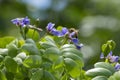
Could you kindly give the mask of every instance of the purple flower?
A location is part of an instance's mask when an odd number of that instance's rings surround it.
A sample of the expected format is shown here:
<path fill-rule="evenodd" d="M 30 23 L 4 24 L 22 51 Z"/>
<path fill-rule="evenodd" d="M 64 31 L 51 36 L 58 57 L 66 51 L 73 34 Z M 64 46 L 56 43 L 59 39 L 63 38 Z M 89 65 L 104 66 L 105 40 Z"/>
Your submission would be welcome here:
<path fill-rule="evenodd" d="M 101 52 L 100 59 L 103 59 L 104 58 L 104 54 L 102 53 Z"/>
<path fill-rule="evenodd" d="M 104 57 L 104 54 L 102 52 L 100 56 L 101 59 L 105 58 L 109 60 L 109 62 L 113 62 L 111 63 L 116 62 L 118 62 L 119 58 L 119 56 L 115 56 L 111 54 L 113 54 L 112 51 L 106 56 L 108 57 Z"/>
<path fill-rule="evenodd" d="M 81 49 L 83 46 L 83 44 L 79 44 L 79 42 L 78 38 L 71 38 L 71 42 L 75 45 L 77 49 Z"/>
<path fill-rule="evenodd" d="M 25 26 L 30 24 L 30 19 L 27 18 L 29 17 L 24 17 L 26 18 L 20 18 L 12 19 L 11 21 L 12 23 L 18 25 L 16 26 L 20 26 L 25 27 Z"/>
<path fill-rule="evenodd" d="M 25 17 L 25 19 L 24 17 L 22 21 L 23 23 L 23 27 L 25 25 L 29 25 L 30 23 L 30 19 L 27 18 L 29 17 Z"/>
<path fill-rule="evenodd" d="M 115 69 L 118 70 L 120 69 L 120 64 L 118 62 L 115 66 Z"/>
<path fill-rule="evenodd" d="M 107 56 L 106 58 L 109 59 L 110 62 L 118 62 L 119 58 L 119 56 L 113 56 L 112 53 L 113 55 L 112 50 Z"/>
<path fill-rule="evenodd" d="M 63 27 L 61 31 L 57 30 L 54 28 L 50 26 L 49 29 L 51 34 L 56 35 L 54 36 L 62 37 L 68 33 L 68 29 L 64 27 L 64 29 Z"/>
<path fill-rule="evenodd" d="M 76 46 L 79 42 L 78 38 L 72 38 L 71 40 Z"/>
<path fill-rule="evenodd" d="M 64 35 L 68 33 L 68 29 L 64 27 L 63 27 L 61 31 L 61 34 Z"/>
<path fill-rule="evenodd" d="M 113 54 L 111 50 L 109 54 L 108 54 L 106 58 L 110 58 L 112 55 Z"/>
<path fill-rule="evenodd" d="M 80 50 L 83 46 L 83 44 L 81 44 L 77 45 L 79 44 L 75 45 L 78 50 Z"/>
<path fill-rule="evenodd" d="M 46 28 L 48 32 L 49 31 L 50 32 L 53 28 L 55 24 L 54 24 L 50 22 L 50 24 L 49 22 Z"/>
<path fill-rule="evenodd" d="M 54 28 L 53 28 L 50 33 L 56 36 L 59 36 L 61 34 L 60 31 L 59 31 Z"/>
<path fill-rule="evenodd" d="M 110 62 L 118 62 L 119 58 L 119 56 L 110 56 L 109 60 L 110 58 Z"/>

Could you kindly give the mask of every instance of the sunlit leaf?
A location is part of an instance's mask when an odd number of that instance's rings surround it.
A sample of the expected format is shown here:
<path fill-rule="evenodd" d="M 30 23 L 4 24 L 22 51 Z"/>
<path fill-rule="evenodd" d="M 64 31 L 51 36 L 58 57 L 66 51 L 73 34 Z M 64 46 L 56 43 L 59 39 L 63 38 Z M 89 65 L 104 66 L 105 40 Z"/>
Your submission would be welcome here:
<path fill-rule="evenodd" d="M 5 49 L 0 48 L 0 55 L 5 56 L 9 55 L 8 54 L 8 49 L 5 48 Z"/>
<path fill-rule="evenodd" d="M 55 62 L 53 65 L 53 69 L 58 69 L 62 67 L 63 67 L 64 63 L 64 59 L 61 55 Z"/>
<path fill-rule="evenodd" d="M 83 59 L 77 55 L 73 53 L 69 52 L 66 52 L 62 55 L 66 58 L 70 58 L 74 60 L 79 66 L 79 67 L 83 67 L 84 65 Z"/>
<path fill-rule="evenodd" d="M 70 58 L 65 58 L 64 61 L 65 66 L 68 73 L 74 78 L 78 77 L 79 75 L 80 77 L 80 69 L 78 65 L 75 61 Z"/>
<path fill-rule="evenodd" d="M 10 36 L 6 37 L 0 38 L 0 48 L 5 48 L 7 44 L 8 44 L 16 38 L 12 37 L 8 37 Z"/>
<path fill-rule="evenodd" d="M 0 80 L 7 80 L 6 76 L 5 75 L 1 70 L 0 72 Z"/>
<path fill-rule="evenodd" d="M 120 80 L 120 71 L 117 71 L 119 72 L 115 72 L 112 76 L 110 76 L 108 80 Z"/>
<path fill-rule="evenodd" d="M 47 50 L 45 51 L 43 56 L 53 61 L 57 60 L 60 54 L 61 54 L 59 49 L 54 47 L 50 47 L 52 48 L 45 49 Z"/>
<path fill-rule="evenodd" d="M 87 71 L 86 70 L 86 75 L 92 77 L 100 76 L 104 76 L 108 77 L 112 75 L 112 72 L 107 69 L 103 68 L 93 68 L 95 69 L 91 69 Z"/>
<path fill-rule="evenodd" d="M 30 79 L 31 80 L 41 80 L 41 79 L 43 76 L 43 71 L 44 70 L 40 69 L 35 72 L 33 74 Z"/>
<path fill-rule="evenodd" d="M 30 38 L 36 41 L 38 41 L 40 37 L 39 33 L 35 30 L 35 32 L 33 29 L 29 29 L 26 35 L 27 35 L 27 38 Z"/>
<path fill-rule="evenodd" d="M 108 80 L 107 77 L 103 76 L 98 76 L 92 79 L 93 80 Z"/>
<path fill-rule="evenodd" d="M 18 71 L 18 66 L 17 62 L 12 59 L 11 57 L 7 56 L 6 56 L 4 61 L 5 65 L 6 68 L 8 72 L 17 73 Z"/>
<path fill-rule="evenodd" d="M 56 80 L 54 76 L 49 72 L 48 71 L 44 71 L 43 74 L 43 76 L 41 80 Z"/>
<path fill-rule="evenodd" d="M 12 57 L 15 57 L 18 53 L 18 40 L 15 40 L 13 41 L 5 47 L 8 49 L 8 55 Z"/>
<path fill-rule="evenodd" d="M 110 64 L 105 62 L 98 62 L 93 66 L 96 68 L 103 68 L 107 69 L 113 73 L 116 71 L 114 67 Z"/>
<path fill-rule="evenodd" d="M 29 56 L 24 60 L 23 65 L 26 67 L 31 68 L 35 68 L 40 67 L 41 63 L 42 63 L 42 59 L 41 56 L 37 55 L 31 55 Z"/>

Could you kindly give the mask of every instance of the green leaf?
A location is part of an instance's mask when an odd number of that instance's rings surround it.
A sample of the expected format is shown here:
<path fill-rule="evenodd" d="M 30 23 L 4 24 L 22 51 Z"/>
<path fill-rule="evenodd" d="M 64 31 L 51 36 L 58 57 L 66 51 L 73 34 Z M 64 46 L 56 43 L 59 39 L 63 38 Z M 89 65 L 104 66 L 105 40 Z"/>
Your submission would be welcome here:
<path fill-rule="evenodd" d="M 50 42 L 40 42 L 40 45 L 44 48 L 56 47 L 56 45 Z"/>
<path fill-rule="evenodd" d="M 8 49 L 8 56 L 13 57 L 15 57 L 18 53 L 18 40 L 15 40 L 13 41 L 5 47 Z"/>
<path fill-rule="evenodd" d="M 17 73 L 18 71 L 18 63 L 17 65 L 16 61 L 14 61 L 11 57 L 7 56 L 6 55 L 4 62 L 6 68 L 8 72 Z"/>
<path fill-rule="evenodd" d="M 62 26 L 58 26 L 57 29 L 57 30 L 61 31 L 63 27 Z"/>
<path fill-rule="evenodd" d="M 0 55 L 5 56 L 9 55 L 8 54 L 8 49 L 4 49 L 0 48 Z"/>
<path fill-rule="evenodd" d="M 79 57 L 83 57 L 82 53 L 78 50 L 75 48 L 63 48 L 65 49 L 61 49 L 62 54 L 63 53 L 68 52 L 78 55 Z"/>
<path fill-rule="evenodd" d="M 70 58 L 65 58 L 64 61 L 65 66 L 68 73 L 74 78 L 78 77 L 79 75 L 80 77 L 80 69 L 78 65 L 75 61 Z"/>
<path fill-rule="evenodd" d="M 44 71 L 43 74 L 43 76 L 41 80 L 56 80 L 54 76 L 49 72 L 48 71 Z"/>
<path fill-rule="evenodd" d="M 69 52 L 65 52 L 64 54 L 63 52 L 63 57 L 68 58 L 70 58 L 74 60 L 79 66 L 79 67 L 83 67 L 84 65 L 83 59 L 77 55 L 73 53 Z"/>
<path fill-rule="evenodd" d="M 45 48 L 56 47 L 57 47 L 52 37 L 50 36 L 45 36 L 45 38 L 44 38 L 39 42 L 41 46 L 41 47 Z"/>
<path fill-rule="evenodd" d="M 37 49 L 36 45 L 28 43 L 25 43 L 22 47 L 21 49 L 26 52 L 30 54 L 28 55 L 39 55 L 40 54 L 38 48 Z"/>
<path fill-rule="evenodd" d="M 36 45 L 37 44 L 33 41 L 35 40 L 30 39 L 26 39 L 25 42 L 25 43 L 30 44 Z"/>
<path fill-rule="evenodd" d="M 0 73 L 0 80 L 7 80 L 3 72 L 1 70 Z"/>
<path fill-rule="evenodd" d="M 8 44 L 16 38 L 12 37 L 9 36 L 7 37 L 0 38 L 0 48 L 5 48 L 7 44 Z"/>
<path fill-rule="evenodd" d="M 111 49 L 112 50 L 115 48 L 116 44 L 113 40 L 109 40 L 108 42 L 107 40 L 107 44 L 108 44 L 112 46 Z"/>
<path fill-rule="evenodd" d="M 64 59 L 63 56 L 60 56 L 55 62 L 53 65 L 53 69 L 58 69 L 62 67 L 63 67 L 64 63 Z"/>
<path fill-rule="evenodd" d="M 102 51 L 106 57 L 108 55 L 110 51 L 111 51 L 115 48 L 116 44 L 113 40 L 109 40 L 108 42 L 107 40 L 107 43 L 102 45 Z"/>
<path fill-rule="evenodd" d="M 14 80 L 24 80 L 24 76 L 25 77 L 22 72 L 19 72 L 14 75 Z"/>
<path fill-rule="evenodd" d="M 26 35 L 28 39 L 29 38 L 30 38 L 36 41 L 38 41 L 40 37 L 39 33 L 35 30 L 35 32 L 33 29 L 29 29 Z"/>
<path fill-rule="evenodd" d="M 120 71 L 117 71 L 119 72 L 115 72 L 112 76 L 110 76 L 108 80 L 120 80 Z"/>
<path fill-rule="evenodd" d="M 103 76 L 98 76 L 92 79 L 93 80 L 108 80 L 107 77 Z"/>
<path fill-rule="evenodd" d="M 114 76 L 110 76 L 108 80 L 116 80 Z M 119 80 L 119 79 L 118 78 L 118 80 Z"/>
<path fill-rule="evenodd" d="M 58 48 L 52 47 L 47 49 L 45 50 L 47 51 L 45 51 L 43 56 L 53 61 L 56 61 L 58 58 L 60 54 L 60 50 Z"/>
<path fill-rule="evenodd" d="M 21 65 L 23 61 L 22 60 L 21 58 L 16 57 L 12 58 L 17 62 L 17 64 Z"/>
<path fill-rule="evenodd" d="M 1 63 L 4 59 L 4 58 L 1 54 L 0 56 L 0 61 Z"/>
<path fill-rule="evenodd" d="M 40 69 L 35 72 L 33 74 L 30 79 L 31 80 L 41 80 L 41 79 L 43 76 L 43 71 L 44 70 Z"/>
<path fill-rule="evenodd" d="M 40 55 L 40 53 L 37 47 L 35 42 L 31 39 L 27 39 L 25 42 L 25 43 L 21 48 L 22 50 L 28 53 L 30 54 L 28 55 Z"/>
<path fill-rule="evenodd" d="M 95 69 L 91 69 L 86 72 L 86 75 L 92 77 L 100 76 L 104 76 L 108 77 L 112 75 L 111 71 L 108 70 L 104 68 L 93 68 Z"/>
<path fill-rule="evenodd" d="M 93 66 L 96 68 L 103 68 L 107 69 L 113 73 L 116 71 L 114 67 L 110 64 L 105 62 L 98 62 Z"/>
<path fill-rule="evenodd" d="M 68 78 L 67 74 L 64 74 L 60 80 L 68 80 Z"/>
<path fill-rule="evenodd" d="M 77 48 L 72 44 L 66 44 L 62 46 L 61 45 L 61 49 L 70 48 Z"/>
<path fill-rule="evenodd" d="M 35 68 L 40 67 L 41 63 L 42 63 L 42 59 L 41 56 L 37 55 L 31 55 L 29 56 L 24 60 L 23 65 L 26 67 L 31 68 Z"/>
<path fill-rule="evenodd" d="M 23 61 L 26 57 L 26 53 L 25 52 L 22 52 L 18 53 L 19 54 L 15 57 L 21 58 Z"/>
<path fill-rule="evenodd" d="M 26 42 L 24 40 L 20 40 L 18 41 L 18 45 L 19 47 L 24 46 L 22 45 Z"/>
<path fill-rule="evenodd" d="M 5 75 L 6 75 L 7 80 L 13 80 L 14 79 L 14 75 L 16 75 L 16 73 L 14 74 L 10 72 L 6 71 Z"/>
<path fill-rule="evenodd" d="M 107 44 L 103 44 L 102 47 L 102 51 L 106 57 L 109 53 L 110 53 L 111 49 L 112 46 Z"/>

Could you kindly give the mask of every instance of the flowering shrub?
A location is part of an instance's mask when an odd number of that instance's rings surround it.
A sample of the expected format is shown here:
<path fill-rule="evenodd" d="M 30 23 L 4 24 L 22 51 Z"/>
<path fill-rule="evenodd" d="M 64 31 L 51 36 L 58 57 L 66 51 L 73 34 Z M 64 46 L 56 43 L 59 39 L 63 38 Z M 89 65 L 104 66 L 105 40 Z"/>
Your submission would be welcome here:
<path fill-rule="evenodd" d="M 112 52 L 115 47 L 115 42 L 111 40 L 102 46 L 102 52 L 100 58 L 103 61 L 95 63 L 94 68 L 87 71 L 83 70 L 84 65 L 83 56 L 80 50 L 83 46 L 83 44 L 79 42 L 78 36 L 78 32 L 74 28 L 68 29 L 65 27 L 60 27 L 54 28 L 55 24 L 50 22 L 46 26 L 45 36 L 41 36 L 40 34 L 43 30 L 36 25 L 37 24 L 31 25 L 30 23 L 30 19 L 27 17 L 24 18 L 18 18 L 11 20 L 12 23 L 16 25 L 19 29 L 22 39 L 17 39 L 13 37 L 8 37 L 0 38 L 1 43 L 0 44 L 0 80 L 119 80 L 120 78 L 119 76 L 120 72 L 119 56 L 115 56 Z"/>

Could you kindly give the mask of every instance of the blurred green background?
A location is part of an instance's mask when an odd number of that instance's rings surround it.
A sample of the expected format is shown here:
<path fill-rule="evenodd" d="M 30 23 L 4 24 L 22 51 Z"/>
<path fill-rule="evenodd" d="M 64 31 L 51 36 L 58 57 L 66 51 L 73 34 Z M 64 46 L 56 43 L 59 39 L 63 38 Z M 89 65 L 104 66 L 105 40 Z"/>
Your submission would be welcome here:
<path fill-rule="evenodd" d="M 40 27 L 44 29 L 45 29 L 46 26 L 48 22 L 52 22 L 56 24 L 56 26 L 60 26 L 59 25 L 66 27 L 71 28 L 73 27 L 78 29 L 79 31 L 79 38 L 82 44 L 83 42 L 84 46 L 81 51 L 82 51 L 86 65 L 85 63 L 85 69 L 87 69 L 91 67 L 95 62 L 100 60 L 99 57 L 99 56 L 101 52 L 101 46 L 104 42 L 105 44 L 107 40 L 111 40 L 111 39 L 115 41 L 117 45 L 116 44 L 116 48 L 113 53 L 116 55 L 119 55 L 120 45 L 119 35 L 120 33 L 120 0 L 0 0 L 0 37 L 7 36 L 13 36 L 17 37 L 19 34 L 19 32 L 15 25 L 12 24 L 10 20 L 19 17 L 23 17 L 27 16 L 31 19 L 31 23 L 38 18 L 40 19 Z"/>

